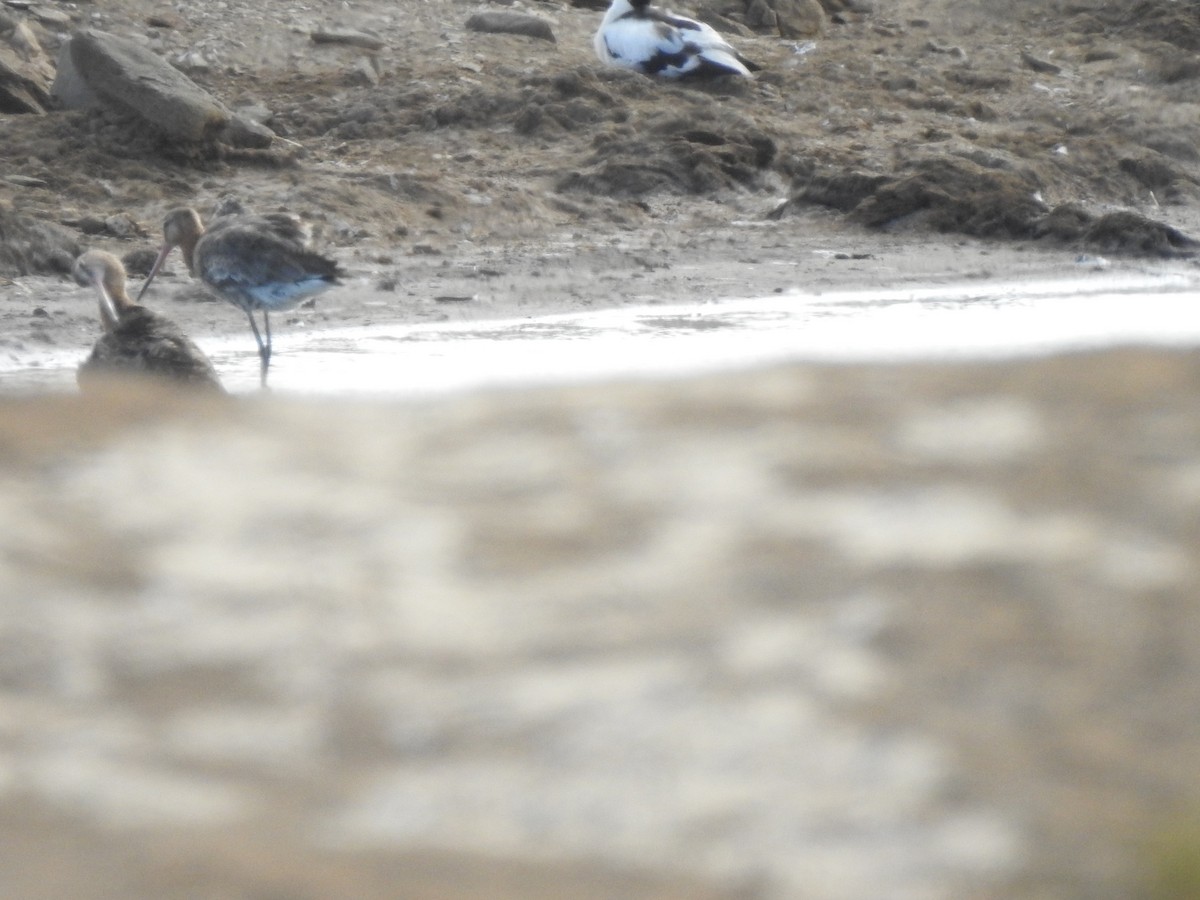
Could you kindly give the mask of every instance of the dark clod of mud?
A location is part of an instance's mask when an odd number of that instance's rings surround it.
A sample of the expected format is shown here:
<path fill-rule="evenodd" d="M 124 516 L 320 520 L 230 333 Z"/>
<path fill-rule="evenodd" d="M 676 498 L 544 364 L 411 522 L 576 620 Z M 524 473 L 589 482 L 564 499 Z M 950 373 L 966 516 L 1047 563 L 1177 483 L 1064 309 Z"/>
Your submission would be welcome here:
<path fill-rule="evenodd" d="M 854 209 L 855 218 L 872 227 L 888 228 L 909 217 L 922 216 L 933 231 L 965 234 L 980 237 L 1020 238 L 1029 236 L 1030 223 L 1045 212 L 1045 206 L 1036 196 L 1039 185 L 1030 175 L 1014 171 L 990 169 L 964 159 L 935 158 L 920 163 L 916 172 L 881 184 Z"/>
<path fill-rule="evenodd" d="M 1102 251 L 1140 254 L 1165 257 L 1192 256 L 1200 243 L 1173 227 L 1130 211 L 1119 211 L 1102 215 L 1093 223 L 1084 236 L 1084 243 Z"/>
<path fill-rule="evenodd" d="M 55 224 L 18 213 L 6 205 L 0 205 L 0 275 L 11 277 L 38 274 L 68 274 L 75 258 L 81 251 L 80 246 L 68 232 Z"/>
<path fill-rule="evenodd" d="M 1012 170 L 988 168 L 968 160 L 954 157 L 936 157 L 919 162 L 912 173 L 895 176 L 856 172 L 837 172 L 818 175 L 774 215 L 783 215 L 789 205 L 818 204 L 843 211 L 870 227 L 893 230 L 918 229 L 959 233 L 981 237 L 1030 238 L 1032 224 L 1047 211 L 1037 196 L 1039 185 L 1030 174 Z"/>
<path fill-rule="evenodd" d="M 1137 35 L 1162 41 L 1190 51 L 1200 51 L 1200 4 L 1193 2 L 1176 2 L 1172 0 L 1142 0 L 1134 3 L 1087 4 L 1086 8 L 1076 10 L 1077 17 L 1094 23 L 1092 30 L 1127 35 Z M 1079 30 L 1089 30 L 1082 26 Z"/>
<path fill-rule="evenodd" d="M 157 250 L 146 247 L 139 247 L 122 255 L 121 259 L 127 274 L 132 275 L 148 276 L 157 256 Z"/>
<path fill-rule="evenodd" d="M 732 122 L 712 124 L 711 128 L 697 128 L 694 120 L 684 117 L 663 122 L 644 136 L 633 134 L 630 128 L 598 137 L 596 151 L 580 172 L 571 172 L 558 183 L 558 190 L 582 192 L 611 197 L 636 198 L 660 191 L 679 194 L 704 194 L 754 186 L 776 157 L 777 145 L 768 135 L 752 127 Z"/>
<path fill-rule="evenodd" d="M 1077 204 L 1062 204 L 1035 224 L 1033 237 L 1048 238 L 1067 244 L 1075 244 L 1099 252 L 1114 254 L 1140 255 L 1165 258 L 1192 256 L 1200 243 L 1173 227 L 1130 211 L 1118 211 L 1095 216 Z"/>
<path fill-rule="evenodd" d="M 1198 182 L 1163 154 L 1150 150 L 1122 158 L 1118 162 L 1119 169 L 1133 178 L 1142 186 L 1155 192 L 1161 198 L 1171 200 L 1188 197 L 1195 189 Z"/>
<path fill-rule="evenodd" d="M 838 209 L 866 226 L 886 230 L 924 230 L 995 239 L 1048 239 L 1099 252 L 1169 258 L 1191 255 L 1200 244 L 1177 229 L 1133 212 L 1121 211 L 1095 216 L 1078 203 L 1066 203 L 1050 210 L 1041 198 L 1042 186 L 1034 173 L 1017 168 L 985 166 L 953 155 L 926 159 L 914 164 L 913 171 L 895 176 L 851 171 L 814 173 L 802 189 L 770 215 L 777 219 L 805 203 Z M 1160 187 L 1175 181 L 1180 173 L 1160 159 L 1143 158 L 1122 160 L 1121 167 L 1143 183 Z"/>

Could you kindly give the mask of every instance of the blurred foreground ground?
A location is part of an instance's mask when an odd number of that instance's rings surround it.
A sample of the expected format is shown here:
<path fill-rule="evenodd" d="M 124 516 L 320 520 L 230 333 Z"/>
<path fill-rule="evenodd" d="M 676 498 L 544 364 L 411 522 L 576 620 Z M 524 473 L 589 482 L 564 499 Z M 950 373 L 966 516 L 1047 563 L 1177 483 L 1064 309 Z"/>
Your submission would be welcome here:
<path fill-rule="evenodd" d="M 971 365 L 800 367 L 675 382 L 483 394 L 421 405 L 264 398 L 218 402 L 141 391 L 0 401 L 0 897 L 201 900 L 309 898 L 1054 898 L 1190 897 L 1200 853 L 1190 825 L 1200 806 L 1200 353 L 1143 350 Z"/>

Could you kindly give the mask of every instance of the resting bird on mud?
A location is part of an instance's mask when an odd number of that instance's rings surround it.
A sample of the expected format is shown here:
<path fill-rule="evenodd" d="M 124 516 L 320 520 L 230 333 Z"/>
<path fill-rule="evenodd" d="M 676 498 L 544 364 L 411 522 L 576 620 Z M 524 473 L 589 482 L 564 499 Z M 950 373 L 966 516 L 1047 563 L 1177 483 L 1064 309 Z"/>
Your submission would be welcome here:
<path fill-rule="evenodd" d="M 170 320 L 132 301 L 126 291 L 126 273 L 119 259 L 109 253 L 90 249 L 75 260 L 72 272 L 77 284 L 94 287 L 98 294 L 101 319 L 105 332 L 94 344 L 91 354 L 78 368 L 77 380 L 81 388 L 86 388 L 98 377 L 109 375 L 148 375 L 190 386 L 219 391 L 223 390 L 213 365 L 204 353 Z"/>
<path fill-rule="evenodd" d="M 343 274 L 336 262 L 307 248 L 307 232 L 298 218 L 286 214 L 260 215 L 222 215 L 214 219 L 207 231 L 196 211 L 188 207 L 170 211 L 163 224 L 164 243 L 138 298 L 144 294 L 173 248 L 179 247 L 190 274 L 200 279 L 211 291 L 245 312 L 259 349 L 261 383 L 265 388 L 271 355 L 270 312 L 290 310 L 305 299 L 335 287 Z M 259 331 L 254 312 L 263 312 L 263 332 Z"/>
<path fill-rule="evenodd" d="M 743 58 L 715 29 L 699 21 L 665 12 L 649 6 L 649 0 L 613 0 L 594 38 L 594 47 L 600 59 L 609 64 L 633 69 L 644 74 L 672 78 L 736 75 L 751 77 L 751 71 L 761 67 Z"/>

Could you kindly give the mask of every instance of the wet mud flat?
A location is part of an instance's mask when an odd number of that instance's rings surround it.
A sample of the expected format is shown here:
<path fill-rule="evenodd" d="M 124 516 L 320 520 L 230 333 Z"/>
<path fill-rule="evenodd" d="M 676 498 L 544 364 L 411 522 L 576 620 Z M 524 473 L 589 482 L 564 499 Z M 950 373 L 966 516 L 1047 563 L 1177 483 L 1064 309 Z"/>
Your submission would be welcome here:
<path fill-rule="evenodd" d="M 788 244 L 797 259 L 832 233 L 857 245 L 846 252 L 863 255 L 895 238 L 973 240 L 1060 254 L 1065 266 L 1079 253 L 1146 259 L 1194 256 L 1200 171 L 1191 53 L 1200 30 L 1194 9 L 1152 0 L 1130 15 L 1122 4 L 1083 4 L 1050 12 L 1039 1 L 1010 4 L 1002 13 L 985 3 L 826 4 L 839 8 L 811 38 L 773 33 L 736 3 L 696 5 L 765 66 L 756 81 L 677 86 L 598 66 L 590 46 L 600 13 L 582 5 L 542 3 L 536 12 L 552 27 L 556 42 L 467 30 L 473 4 L 435 0 L 401 12 L 388 4 L 288 6 L 231 1 L 220 11 L 166 17 L 131 0 L 77 13 L 58 26 L 29 18 L 50 59 L 77 25 L 130 37 L 170 61 L 230 109 L 254 112 L 277 136 L 270 148 L 252 153 L 170 141 L 110 110 L 51 110 L 45 115 L 4 115 L 0 154 L 12 163 L 0 185 L 0 279 L 62 274 L 71 255 L 90 245 L 122 255 L 133 274 L 144 273 L 166 209 L 186 203 L 207 212 L 228 192 L 256 211 L 291 210 L 312 222 L 318 243 L 397 301 L 371 311 L 376 318 L 410 318 L 409 297 L 431 307 L 439 296 L 494 296 L 479 312 L 510 315 L 533 303 L 558 312 L 624 301 L 641 290 L 636 276 L 695 257 L 733 265 L 755 254 L 738 232 L 749 221 L 761 229 L 759 245 Z M 637 248 L 632 260 L 615 253 L 604 293 L 542 280 L 560 261 L 628 244 Z M 381 48 L 314 43 L 309 35 L 337 24 L 374 35 Z M 0 336 L 20 341 L 31 309 L 0 292 Z M 474 269 L 476 283 L 450 289 L 429 283 L 429 270 Z M 49 316 L 34 324 L 49 341 L 64 338 L 80 323 Z M 746 295 L 776 288 L 774 274 L 741 267 Z M 362 317 L 357 309 L 330 303 L 324 314 L 339 325 Z M 665 280 L 677 301 L 694 286 Z"/>
<path fill-rule="evenodd" d="M 0 888 L 10 897 L 582 896 L 766 898 L 1142 896 L 1190 858 L 1200 736 L 1200 569 L 1200 358 L 1195 351 L 1117 350 L 1018 362 L 790 367 L 677 381 L 475 393 L 431 404 L 261 398 L 210 400 L 124 388 L 108 396 L 4 399 L 0 422 L 4 557 L 0 558 Z"/>
<path fill-rule="evenodd" d="M 623 326 L 683 307 L 694 306 L 699 328 L 730 318 L 729 336 L 745 330 L 737 311 L 749 302 L 779 303 L 778 334 L 769 355 L 808 358 L 861 358 L 876 337 L 880 358 L 957 356 L 976 351 L 1004 353 L 1005 339 L 986 322 L 1015 329 L 1019 316 L 996 315 L 1006 307 L 1027 307 L 1028 333 L 1010 333 L 1013 350 L 1043 336 L 1049 349 L 1161 339 L 1160 314 L 1138 317 L 1139 299 L 1070 306 L 1053 298 L 1060 293 L 1161 291 L 1163 296 L 1146 300 L 1155 311 L 1193 283 L 1200 271 L 1191 259 L 1157 260 L 1087 254 L 967 238 L 868 234 L 815 212 L 773 223 L 743 222 L 736 227 L 695 230 L 684 244 L 659 241 L 658 235 L 629 232 L 598 239 L 567 238 L 552 247 L 536 242 L 505 249 L 479 247 L 447 257 L 427 256 L 397 264 L 360 264 L 343 286 L 272 320 L 278 350 L 273 363 L 273 384 L 288 391 L 405 394 L 434 374 L 423 366 L 432 354 L 464 352 L 450 345 L 492 335 L 499 340 L 563 335 L 573 342 L 590 333 L 616 338 Z M 0 284 L 4 331 L 0 339 L 0 391 L 74 390 L 74 366 L 86 357 L 99 332 L 93 292 L 46 275 Z M 254 388 L 244 377 L 255 346 L 242 313 L 195 285 L 178 263 L 156 281 L 143 303 L 179 324 L 212 359 L 234 390 Z M 514 381 L 512 371 L 484 372 L 487 354 L 464 360 L 461 373 L 447 372 L 446 385 Z M 963 335 L 959 345 L 949 344 L 900 309 L 918 314 L 924 304 L 963 312 L 928 323 Z M 614 346 L 612 358 L 598 367 L 621 377 L 622 349 Z M 661 362 L 674 369 L 705 368 L 704 359 L 680 347 L 696 364 Z M 1178 338 L 1189 336 L 1195 316 L 1182 308 Z M 333 351 L 332 367 L 312 363 L 313 350 Z M 898 318 L 892 330 L 880 317 L 889 305 Z M 561 374 L 576 381 L 595 367 L 581 364 L 578 374 Z M 533 356 L 515 368 L 528 372 Z"/>

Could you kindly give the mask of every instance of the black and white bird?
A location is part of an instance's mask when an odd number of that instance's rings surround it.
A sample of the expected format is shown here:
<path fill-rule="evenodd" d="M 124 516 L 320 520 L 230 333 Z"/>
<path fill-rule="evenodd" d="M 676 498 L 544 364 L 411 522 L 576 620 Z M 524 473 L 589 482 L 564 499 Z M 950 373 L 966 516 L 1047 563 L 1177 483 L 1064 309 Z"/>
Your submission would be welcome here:
<path fill-rule="evenodd" d="M 751 72 L 760 67 L 741 56 L 717 31 L 707 24 L 650 7 L 649 0 L 613 0 L 593 40 L 596 53 L 604 63 L 632 69 L 650 75 L 671 78 L 735 75 L 752 78 Z"/>

